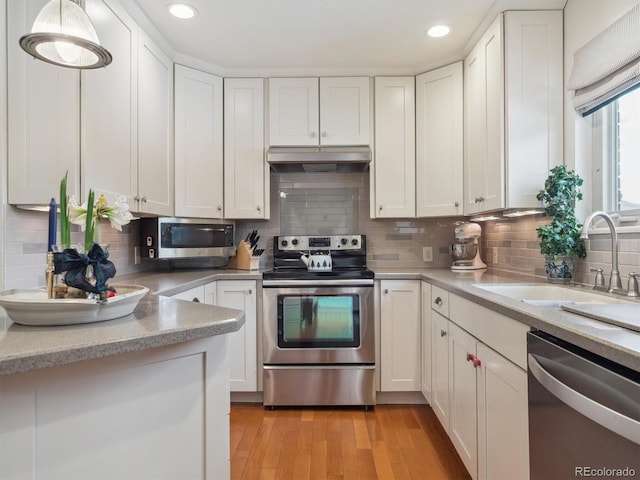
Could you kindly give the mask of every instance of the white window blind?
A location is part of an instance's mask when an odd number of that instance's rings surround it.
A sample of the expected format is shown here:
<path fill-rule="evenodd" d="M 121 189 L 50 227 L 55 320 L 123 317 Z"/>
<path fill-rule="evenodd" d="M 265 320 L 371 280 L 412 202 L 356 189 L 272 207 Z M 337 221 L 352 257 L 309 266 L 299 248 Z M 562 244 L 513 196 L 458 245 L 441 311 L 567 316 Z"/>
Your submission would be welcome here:
<path fill-rule="evenodd" d="M 627 91 L 640 85 L 640 4 L 638 4 L 588 43 L 574 53 L 574 62 L 567 88 L 574 91 L 574 106 L 577 112 L 585 116 L 593 112 L 614 100 Z"/>

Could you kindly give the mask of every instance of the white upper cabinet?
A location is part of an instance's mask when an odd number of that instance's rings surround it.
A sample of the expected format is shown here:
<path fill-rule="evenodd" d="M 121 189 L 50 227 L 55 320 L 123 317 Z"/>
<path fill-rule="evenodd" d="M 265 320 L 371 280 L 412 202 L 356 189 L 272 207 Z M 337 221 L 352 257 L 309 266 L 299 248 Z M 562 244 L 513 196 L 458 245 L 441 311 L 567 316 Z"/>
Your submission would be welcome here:
<path fill-rule="evenodd" d="M 264 79 L 234 79 L 226 78 L 224 82 L 224 206 L 225 218 L 234 219 L 269 219 L 269 171 L 264 159 Z"/>
<path fill-rule="evenodd" d="M 510 11 L 498 17 L 465 60 L 465 215 L 504 208 L 529 208 L 538 206 L 536 194 L 543 184 L 550 168 L 562 162 L 562 78 L 563 74 L 562 39 L 562 11 Z"/>
<path fill-rule="evenodd" d="M 370 141 L 370 79 L 366 77 L 329 77 L 320 79 L 320 145 L 368 145 Z"/>
<path fill-rule="evenodd" d="M 32 58 L 19 47 L 19 38 L 30 32 L 35 18 L 48 0 L 8 0 L 7 5 L 7 25 L 8 47 L 7 51 L 8 89 L 8 195 L 9 204 L 48 204 L 53 196 L 59 201 L 59 182 L 68 171 L 68 192 L 77 196 L 80 190 L 80 150 L 79 146 L 80 126 L 80 74 L 78 70 L 58 67 Z"/>
<path fill-rule="evenodd" d="M 416 76 L 416 208 L 418 217 L 454 216 L 462 214 L 463 208 L 463 70 L 462 61 Z"/>
<path fill-rule="evenodd" d="M 177 216 L 208 218 L 223 218 L 223 81 L 220 77 L 179 65 L 175 65 L 175 212 Z"/>
<path fill-rule="evenodd" d="M 269 123 L 270 145 L 284 145 L 313 146 L 319 144 L 319 105 L 318 78 L 270 78 L 269 83 Z"/>
<path fill-rule="evenodd" d="M 137 192 L 138 178 L 137 153 L 138 146 L 137 127 L 137 68 L 138 46 L 137 39 L 138 27 L 129 15 L 117 4 L 106 3 L 101 0 L 86 0 L 86 9 L 93 22 L 102 45 L 109 50 L 114 59 L 108 67 L 82 72 L 81 139 L 81 155 L 83 196 L 92 188 L 99 194 L 126 195 L 131 209 L 138 210 Z"/>
<path fill-rule="evenodd" d="M 269 144 L 274 146 L 369 145 L 370 117 L 370 81 L 368 77 L 331 77 L 319 78 L 269 78 Z"/>
<path fill-rule="evenodd" d="M 138 180 L 139 211 L 158 215 L 171 216 L 174 210 L 174 162 L 173 133 L 174 129 L 173 100 L 174 87 L 173 62 L 140 30 L 138 38 Z"/>
<path fill-rule="evenodd" d="M 81 141 L 82 184 L 85 192 L 92 187 L 98 194 L 127 195 L 131 211 L 160 215 L 173 215 L 173 153 L 172 148 L 173 126 L 173 79 L 170 59 L 141 32 L 135 22 L 118 3 L 109 1 L 87 0 L 86 9 L 92 19 L 101 42 L 112 54 L 113 62 L 106 68 L 82 72 Z"/>
<path fill-rule="evenodd" d="M 415 77 L 375 77 L 375 157 L 372 171 L 373 179 L 371 183 L 374 187 L 371 196 L 371 217 L 376 218 L 415 217 L 415 170 L 416 166 L 415 153 Z"/>

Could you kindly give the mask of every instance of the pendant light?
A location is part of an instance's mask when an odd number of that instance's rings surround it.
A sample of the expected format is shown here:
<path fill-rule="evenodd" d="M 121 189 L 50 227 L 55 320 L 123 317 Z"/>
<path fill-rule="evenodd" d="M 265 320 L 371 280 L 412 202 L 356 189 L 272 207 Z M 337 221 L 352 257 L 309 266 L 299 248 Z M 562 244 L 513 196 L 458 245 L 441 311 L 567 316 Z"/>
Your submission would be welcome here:
<path fill-rule="evenodd" d="M 71 0 L 50 0 L 42 9 L 34 22 L 31 33 L 21 37 L 19 42 L 22 49 L 37 59 L 59 66 L 82 69 L 91 69 L 103 67 L 111 63 L 113 57 L 105 48 L 101 46 L 93 24 L 82 6 Z"/>

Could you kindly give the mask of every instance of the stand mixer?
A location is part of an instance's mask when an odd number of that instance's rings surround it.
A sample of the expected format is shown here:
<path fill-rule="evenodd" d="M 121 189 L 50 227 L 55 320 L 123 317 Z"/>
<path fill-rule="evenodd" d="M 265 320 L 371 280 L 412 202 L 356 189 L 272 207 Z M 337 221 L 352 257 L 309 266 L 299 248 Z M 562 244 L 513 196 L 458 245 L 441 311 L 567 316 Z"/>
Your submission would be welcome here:
<path fill-rule="evenodd" d="M 453 261 L 452 270 L 478 270 L 487 268 L 487 266 L 481 259 L 480 254 L 479 241 L 482 231 L 481 226 L 476 223 L 471 222 L 461 224 L 455 227 L 455 243 L 451 245 L 451 253 Z"/>

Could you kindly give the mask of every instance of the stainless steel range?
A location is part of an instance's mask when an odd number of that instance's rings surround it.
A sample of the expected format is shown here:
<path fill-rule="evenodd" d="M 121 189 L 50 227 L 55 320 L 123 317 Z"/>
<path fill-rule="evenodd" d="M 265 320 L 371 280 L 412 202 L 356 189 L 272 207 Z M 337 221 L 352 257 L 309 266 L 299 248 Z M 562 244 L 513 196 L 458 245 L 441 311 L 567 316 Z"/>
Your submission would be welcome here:
<path fill-rule="evenodd" d="M 274 270 L 263 273 L 263 314 L 264 406 L 319 405 L 375 405 L 375 341 L 373 293 L 374 273 L 366 268 L 366 239 L 364 235 L 345 235 L 341 236 L 274 236 Z M 301 260 L 302 254 L 311 254 L 306 263 Z M 314 263 L 314 259 L 323 261 L 320 268 Z"/>

